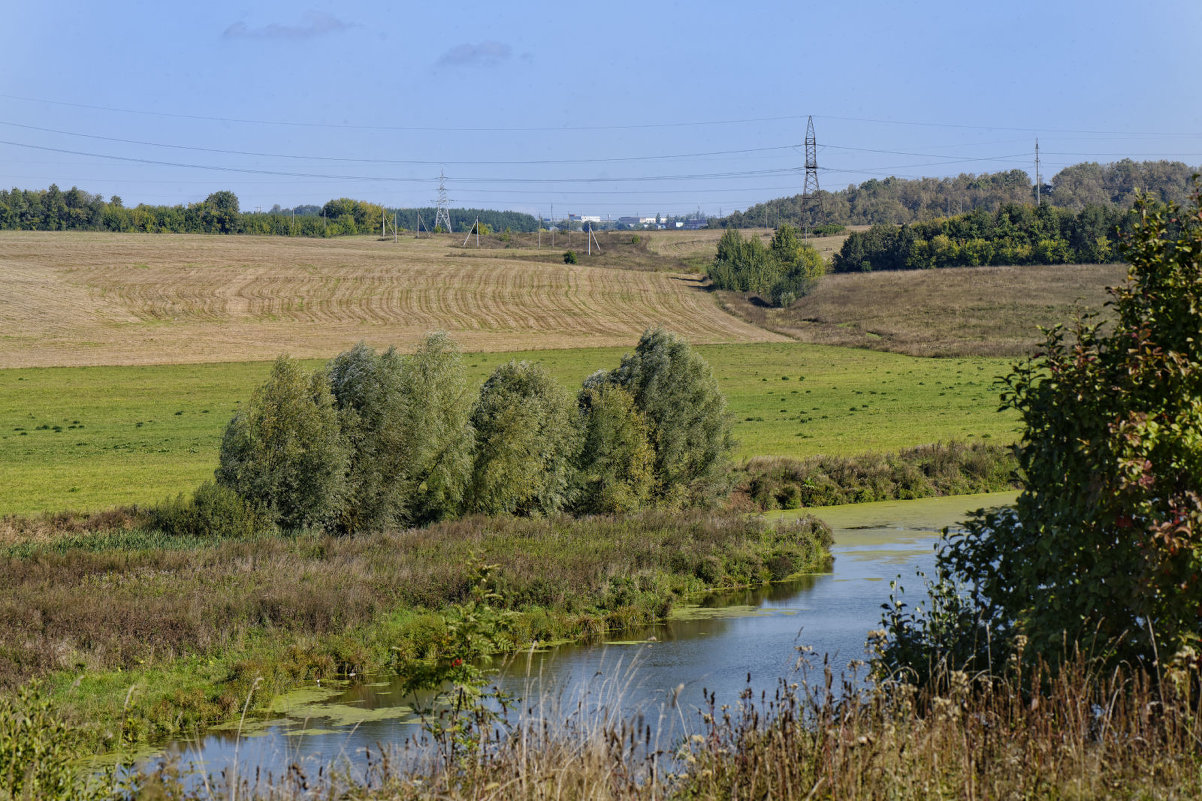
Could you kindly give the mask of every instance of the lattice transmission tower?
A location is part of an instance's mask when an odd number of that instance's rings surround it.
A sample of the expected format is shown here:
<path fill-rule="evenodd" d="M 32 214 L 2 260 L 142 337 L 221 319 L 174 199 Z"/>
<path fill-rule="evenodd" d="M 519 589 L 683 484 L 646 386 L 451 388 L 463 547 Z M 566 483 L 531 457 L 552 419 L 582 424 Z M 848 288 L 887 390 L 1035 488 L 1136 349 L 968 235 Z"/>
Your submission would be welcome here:
<path fill-rule="evenodd" d="M 453 232 L 450 220 L 448 208 L 449 201 L 445 184 L 446 176 L 441 170 L 438 194 L 436 205 L 436 213 L 434 224 L 435 230 L 441 224 L 446 232 Z"/>
<path fill-rule="evenodd" d="M 808 119 L 805 140 L 805 176 L 803 188 L 802 199 L 804 222 L 804 237 L 808 240 L 809 235 L 818 202 L 816 194 L 819 190 L 819 184 L 817 171 L 816 140 L 812 115 Z"/>

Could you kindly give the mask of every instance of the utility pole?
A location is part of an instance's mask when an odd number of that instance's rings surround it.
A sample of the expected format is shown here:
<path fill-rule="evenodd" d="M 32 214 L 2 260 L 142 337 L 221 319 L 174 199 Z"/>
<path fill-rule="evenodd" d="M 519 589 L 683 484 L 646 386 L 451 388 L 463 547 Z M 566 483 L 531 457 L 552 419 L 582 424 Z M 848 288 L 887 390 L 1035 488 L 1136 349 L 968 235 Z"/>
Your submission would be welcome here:
<path fill-rule="evenodd" d="M 1041 203 L 1041 186 L 1040 163 L 1039 147 L 1038 138 L 1035 139 L 1035 178 L 1036 202 L 1037 208 Z"/>
<path fill-rule="evenodd" d="M 804 238 L 808 241 L 814 213 L 814 206 L 817 202 L 816 194 L 819 190 L 816 151 L 816 137 L 811 114 L 808 118 L 805 140 L 805 175 L 803 187 L 803 198 Z"/>

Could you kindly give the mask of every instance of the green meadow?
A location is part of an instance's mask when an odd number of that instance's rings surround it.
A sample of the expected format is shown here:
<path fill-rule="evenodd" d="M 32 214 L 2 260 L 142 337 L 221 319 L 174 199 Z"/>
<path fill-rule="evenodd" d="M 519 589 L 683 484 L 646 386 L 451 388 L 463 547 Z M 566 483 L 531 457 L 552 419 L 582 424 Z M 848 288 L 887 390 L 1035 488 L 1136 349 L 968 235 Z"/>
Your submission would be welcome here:
<path fill-rule="evenodd" d="M 268 362 L 238 362 L 213 364 L 116 367 L 0 369 L 0 515 L 70 510 L 87 511 L 127 504 L 149 504 L 188 490 L 213 474 L 224 427 L 239 405 L 268 374 Z M 805 456 L 824 453 L 842 455 L 891 450 L 940 440 L 977 438 L 1004 443 L 1016 439 L 1017 417 L 997 412 L 996 377 L 1007 372 L 1010 360 L 979 358 L 920 359 L 891 353 L 796 343 L 699 346 L 727 396 L 741 459 L 757 455 Z M 540 360 L 564 385 L 577 385 L 593 371 L 617 366 L 625 348 L 578 349 L 465 354 L 466 364 L 481 383 L 495 366 L 511 359 Z"/>

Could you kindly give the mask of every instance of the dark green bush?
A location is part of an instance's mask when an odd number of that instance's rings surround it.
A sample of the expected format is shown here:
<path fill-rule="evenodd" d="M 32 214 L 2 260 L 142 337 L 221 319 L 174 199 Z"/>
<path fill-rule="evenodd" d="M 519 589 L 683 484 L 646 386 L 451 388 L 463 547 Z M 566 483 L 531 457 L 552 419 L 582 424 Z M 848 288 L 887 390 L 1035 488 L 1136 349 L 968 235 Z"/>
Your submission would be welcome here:
<path fill-rule="evenodd" d="M 182 495 L 161 504 L 151 511 L 151 522 L 154 527 L 175 536 L 230 538 L 247 538 L 268 530 L 272 523 L 265 511 L 251 504 L 231 488 L 208 481 L 200 485 L 190 499 Z"/>
<path fill-rule="evenodd" d="M 1017 487 L 1017 460 L 1011 448 L 980 443 L 949 442 L 915 447 L 891 454 L 866 454 L 854 457 L 817 456 L 802 460 L 779 457 L 754 458 L 744 465 L 736 493 L 761 510 L 806 507 L 996 491 Z"/>
<path fill-rule="evenodd" d="M 578 264 L 578 256 L 576 252 L 572 250 L 567 250 L 563 256 L 563 260 L 565 264 Z"/>

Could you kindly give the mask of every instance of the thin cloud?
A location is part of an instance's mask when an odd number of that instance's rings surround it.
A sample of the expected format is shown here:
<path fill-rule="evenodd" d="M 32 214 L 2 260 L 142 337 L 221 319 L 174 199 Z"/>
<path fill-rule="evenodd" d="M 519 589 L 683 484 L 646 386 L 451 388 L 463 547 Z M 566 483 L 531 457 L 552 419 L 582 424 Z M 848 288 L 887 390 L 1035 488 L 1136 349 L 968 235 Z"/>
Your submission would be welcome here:
<path fill-rule="evenodd" d="M 302 23 L 293 25 L 278 23 L 270 23 L 261 27 L 251 27 L 242 22 L 236 22 L 227 27 L 221 36 L 227 39 L 264 39 L 297 40 L 314 38 L 346 30 L 353 26 L 330 15 L 318 12 L 307 12 Z"/>
<path fill-rule="evenodd" d="M 507 44 L 495 41 L 486 41 L 478 43 L 465 43 L 454 46 L 442 54 L 436 62 L 436 67 L 495 67 L 508 60 L 512 57 L 512 48 Z"/>

